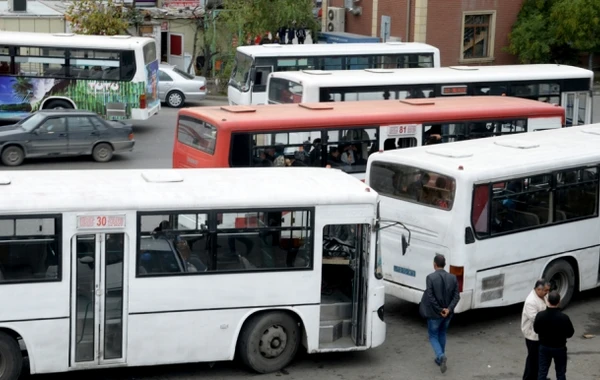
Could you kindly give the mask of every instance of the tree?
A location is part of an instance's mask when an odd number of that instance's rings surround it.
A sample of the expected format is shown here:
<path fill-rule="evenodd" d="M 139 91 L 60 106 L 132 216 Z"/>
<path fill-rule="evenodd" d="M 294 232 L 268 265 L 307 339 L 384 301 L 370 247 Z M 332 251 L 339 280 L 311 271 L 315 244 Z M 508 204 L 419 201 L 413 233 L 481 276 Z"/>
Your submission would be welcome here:
<path fill-rule="evenodd" d="M 574 25 L 575 29 L 581 28 L 588 29 L 587 24 L 595 22 L 593 18 L 588 20 L 590 12 L 583 12 L 582 3 L 593 4 L 597 9 L 600 2 L 594 0 L 525 0 L 510 34 L 509 39 L 510 44 L 506 50 L 512 54 L 516 55 L 522 63 L 550 63 L 575 64 L 579 62 L 577 51 L 586 51 L 572 43 L 572 37 L 567 37 L 566 30 L 573 30 L 573 28 L 564 28 L 564 22 Z M 568 10 L 564 8 L 578 6 L 583 14 L 576 15 L 577 10 L 573 9 Z M 594 34 L 589 34 L 591 41 Z"/>
<path fill-rule="evenodd" d="M 73 2 L 66 11 L 66 16 L 70 21 L 73 29 L 76 33 L 92 35 L 112 35 L 127 34 L 127 30 L 132 23 L 140 17 L 139 11 L 126 8 L 122 3 L 115 3 L 114 0 L 108 0 L 105 2 L 97 0 L 79 0 Z"/>
<path fill-rule="evenodd" d="M 223 7 L 226 11 L 222 16 L 223 20 L 231 30 L 242 32 L 240 37 L 263 35 L 267 30 L 274 34 L 282 27 L 289 27 L 294 26 L 314 30 L 317 22 L 314 17 L 312 11 L 314 4 L 314 0 L 278 0 L 276 3 L 271 0 L 223 0 Z"/>
<path fill-rule="evenodd" d="M 555 24 L 555 29 L 557 41 L 570 46 L 579 51 L 589 53 L 589 70 L 593 69 L 593 54 L 600 51 L 600 0 L 559 0 L 552 8 L 550 19 L 551 23 Z"/>

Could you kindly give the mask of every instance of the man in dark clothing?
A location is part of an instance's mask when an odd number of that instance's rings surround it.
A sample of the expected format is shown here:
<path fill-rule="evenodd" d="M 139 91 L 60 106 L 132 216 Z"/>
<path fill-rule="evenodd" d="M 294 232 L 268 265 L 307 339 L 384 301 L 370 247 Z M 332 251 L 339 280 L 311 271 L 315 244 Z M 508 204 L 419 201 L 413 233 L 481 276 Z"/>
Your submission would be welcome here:
<path fill-rule="evenodd" d="M 304 44 L 304 43 L 306 36 L 306 32 L 304 28 L 299 28 L 296 32 L 296 36 L 298 40 L 298 44 Z"/>
<path fill-rule="evenodd" d="M 552 291 L 548 296 L 548 307 L 546 310 L 539 312 L 536 316 L 533 327 L 539 338 L 540 345 L 539 350 L 539 365 L 538 380 L 546 380 L 552 360 L 554 360 L 556 375 L 556 380 L 566 380 L 567 354 L 566 341 L 574 335 L 574 329 L 570 319 L 566 314 L 562 313 L 558 307 L 560 300 L 560 294 L 556 291 Z"/>
<path fill-rule="evenodd" d="M 460 299 L 457 277 L 443 270 L 446 264 L 445 257 L 438 253 L 434 258 L 434 272 L 428 275 L 426 279 L 426 288 L 421 301 L 419 309 L 421 316 L 427 319 L 429 340 L 435 354 L 435 363 L 440 366 L 441 373 L 445 373 L 447 368 L 447 358 L 445 354 L 446 336 L 450 321 L 454 313 L 454 310 Z"/>
<path fill-rule="evenodd" d="M 295 30 L 293 27 L 289 27 L 287 30 L 287 44 L 293 44 L 293 41 L 295 37 Z"/>

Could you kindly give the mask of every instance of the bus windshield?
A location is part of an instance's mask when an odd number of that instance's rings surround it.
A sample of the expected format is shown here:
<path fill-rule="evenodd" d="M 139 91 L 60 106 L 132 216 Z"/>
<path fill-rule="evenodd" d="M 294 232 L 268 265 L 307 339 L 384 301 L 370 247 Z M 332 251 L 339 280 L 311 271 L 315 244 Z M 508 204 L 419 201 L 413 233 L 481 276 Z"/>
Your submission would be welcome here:
<path fill-rule="evenodd" d="M 381 195 L 406 201 L 420 204 L 445 210 L 450 210 L 454 201 L 455 191 L 455 180 L 448 176 L 434 172 L 400 164 L 375 161 L 372 165 L 370 171 L 370 186 Z"/>
<path fill-rule="evenodd" d="M 229 84 L 234 86 L 240 90 L 244 92 L 248 91 L 249 87 L 249 76 L 253 61 L 252 57 L 246 55 L 240 52 L 236 52 L 235 61 L 234 67 L 232 71 L 231 78 Z"/>

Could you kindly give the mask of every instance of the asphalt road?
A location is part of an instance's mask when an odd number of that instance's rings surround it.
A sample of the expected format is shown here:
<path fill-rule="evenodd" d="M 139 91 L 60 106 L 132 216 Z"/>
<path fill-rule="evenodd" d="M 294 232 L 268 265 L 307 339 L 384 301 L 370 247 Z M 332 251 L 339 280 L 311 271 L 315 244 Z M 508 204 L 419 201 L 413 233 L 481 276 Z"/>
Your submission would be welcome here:
<path fill-rule="evenodd" d="M 425 322 L 419 317 L 416 306 L 388 297 L 386 303 L 387 339 L 383 346 L 366 352 L 313 355 L 301 354 L 293 364 L 280 373 L 259 376 L 266 380 L 284 377 L 291 380 L 336 380 L 381 379 L 423 380 L 438 379 L 465 380 L 505 380 L 521 378 L 526 352 L 524 341 L 520 331 L 521 305 L 485 310 L 472 311 L 455 317 L 451 324 L 448 345 L 448 372 L 443 376 L 433 362 L 433 356 L 427 339 Z M 160 114 L 148 121 L 135 123 L 136 148 L 133 153 L 119 155 L 111 162 L 104 164 L 96 163 L 86 157 L 27 161 L 20 169 L 84 169 L 107 168 L 171 168 L 171 155 L 176 114 L 177 110 L 163 108 Z M 567 310 L 575 326 L 576 334 L 569 342 L 568 379 L 573 380 L 600 380 L 600 290 L 582 293 Z M 258 376 L 248 372 L 238 362 L 215 363 L 212 367 L 207 364 L 195 364 L 102 370 L 55 375 L 22 376 L 23 379 L 44 380 L 56 379 L 77 380 L 84 378 L 91 380 L 194 380 L 198 379 L 231 380 Z M 600 95 L 595 102 L 595 121 L 600 122 Z M 200 105 L 221 105 L 226 101 L 206 101 Z M 198 350 L 211 350 L 198 341 Z M 585 333 L 595 335 L 590 339 L 582 338 Z M 150 339 L 148 344 L 161 344 Z"/>

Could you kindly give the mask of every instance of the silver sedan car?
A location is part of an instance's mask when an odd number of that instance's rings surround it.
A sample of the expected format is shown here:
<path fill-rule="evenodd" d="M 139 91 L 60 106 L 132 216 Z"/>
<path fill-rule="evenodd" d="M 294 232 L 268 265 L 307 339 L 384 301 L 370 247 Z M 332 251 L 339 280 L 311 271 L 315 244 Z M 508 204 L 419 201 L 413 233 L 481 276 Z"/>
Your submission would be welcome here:
<path fill-rule="evenodd" d="M 206 78 L 199 76 L 194 76 L 185 72 L 174 66 L 165 64 L 161 64 L 159 68 L 159 78 L 158 91 L 161 102 L 165 102 L 168 106 L 177 108 L 183 106 L 186 101 L 201 101 L 205 99 L 206 95 Z"/>

